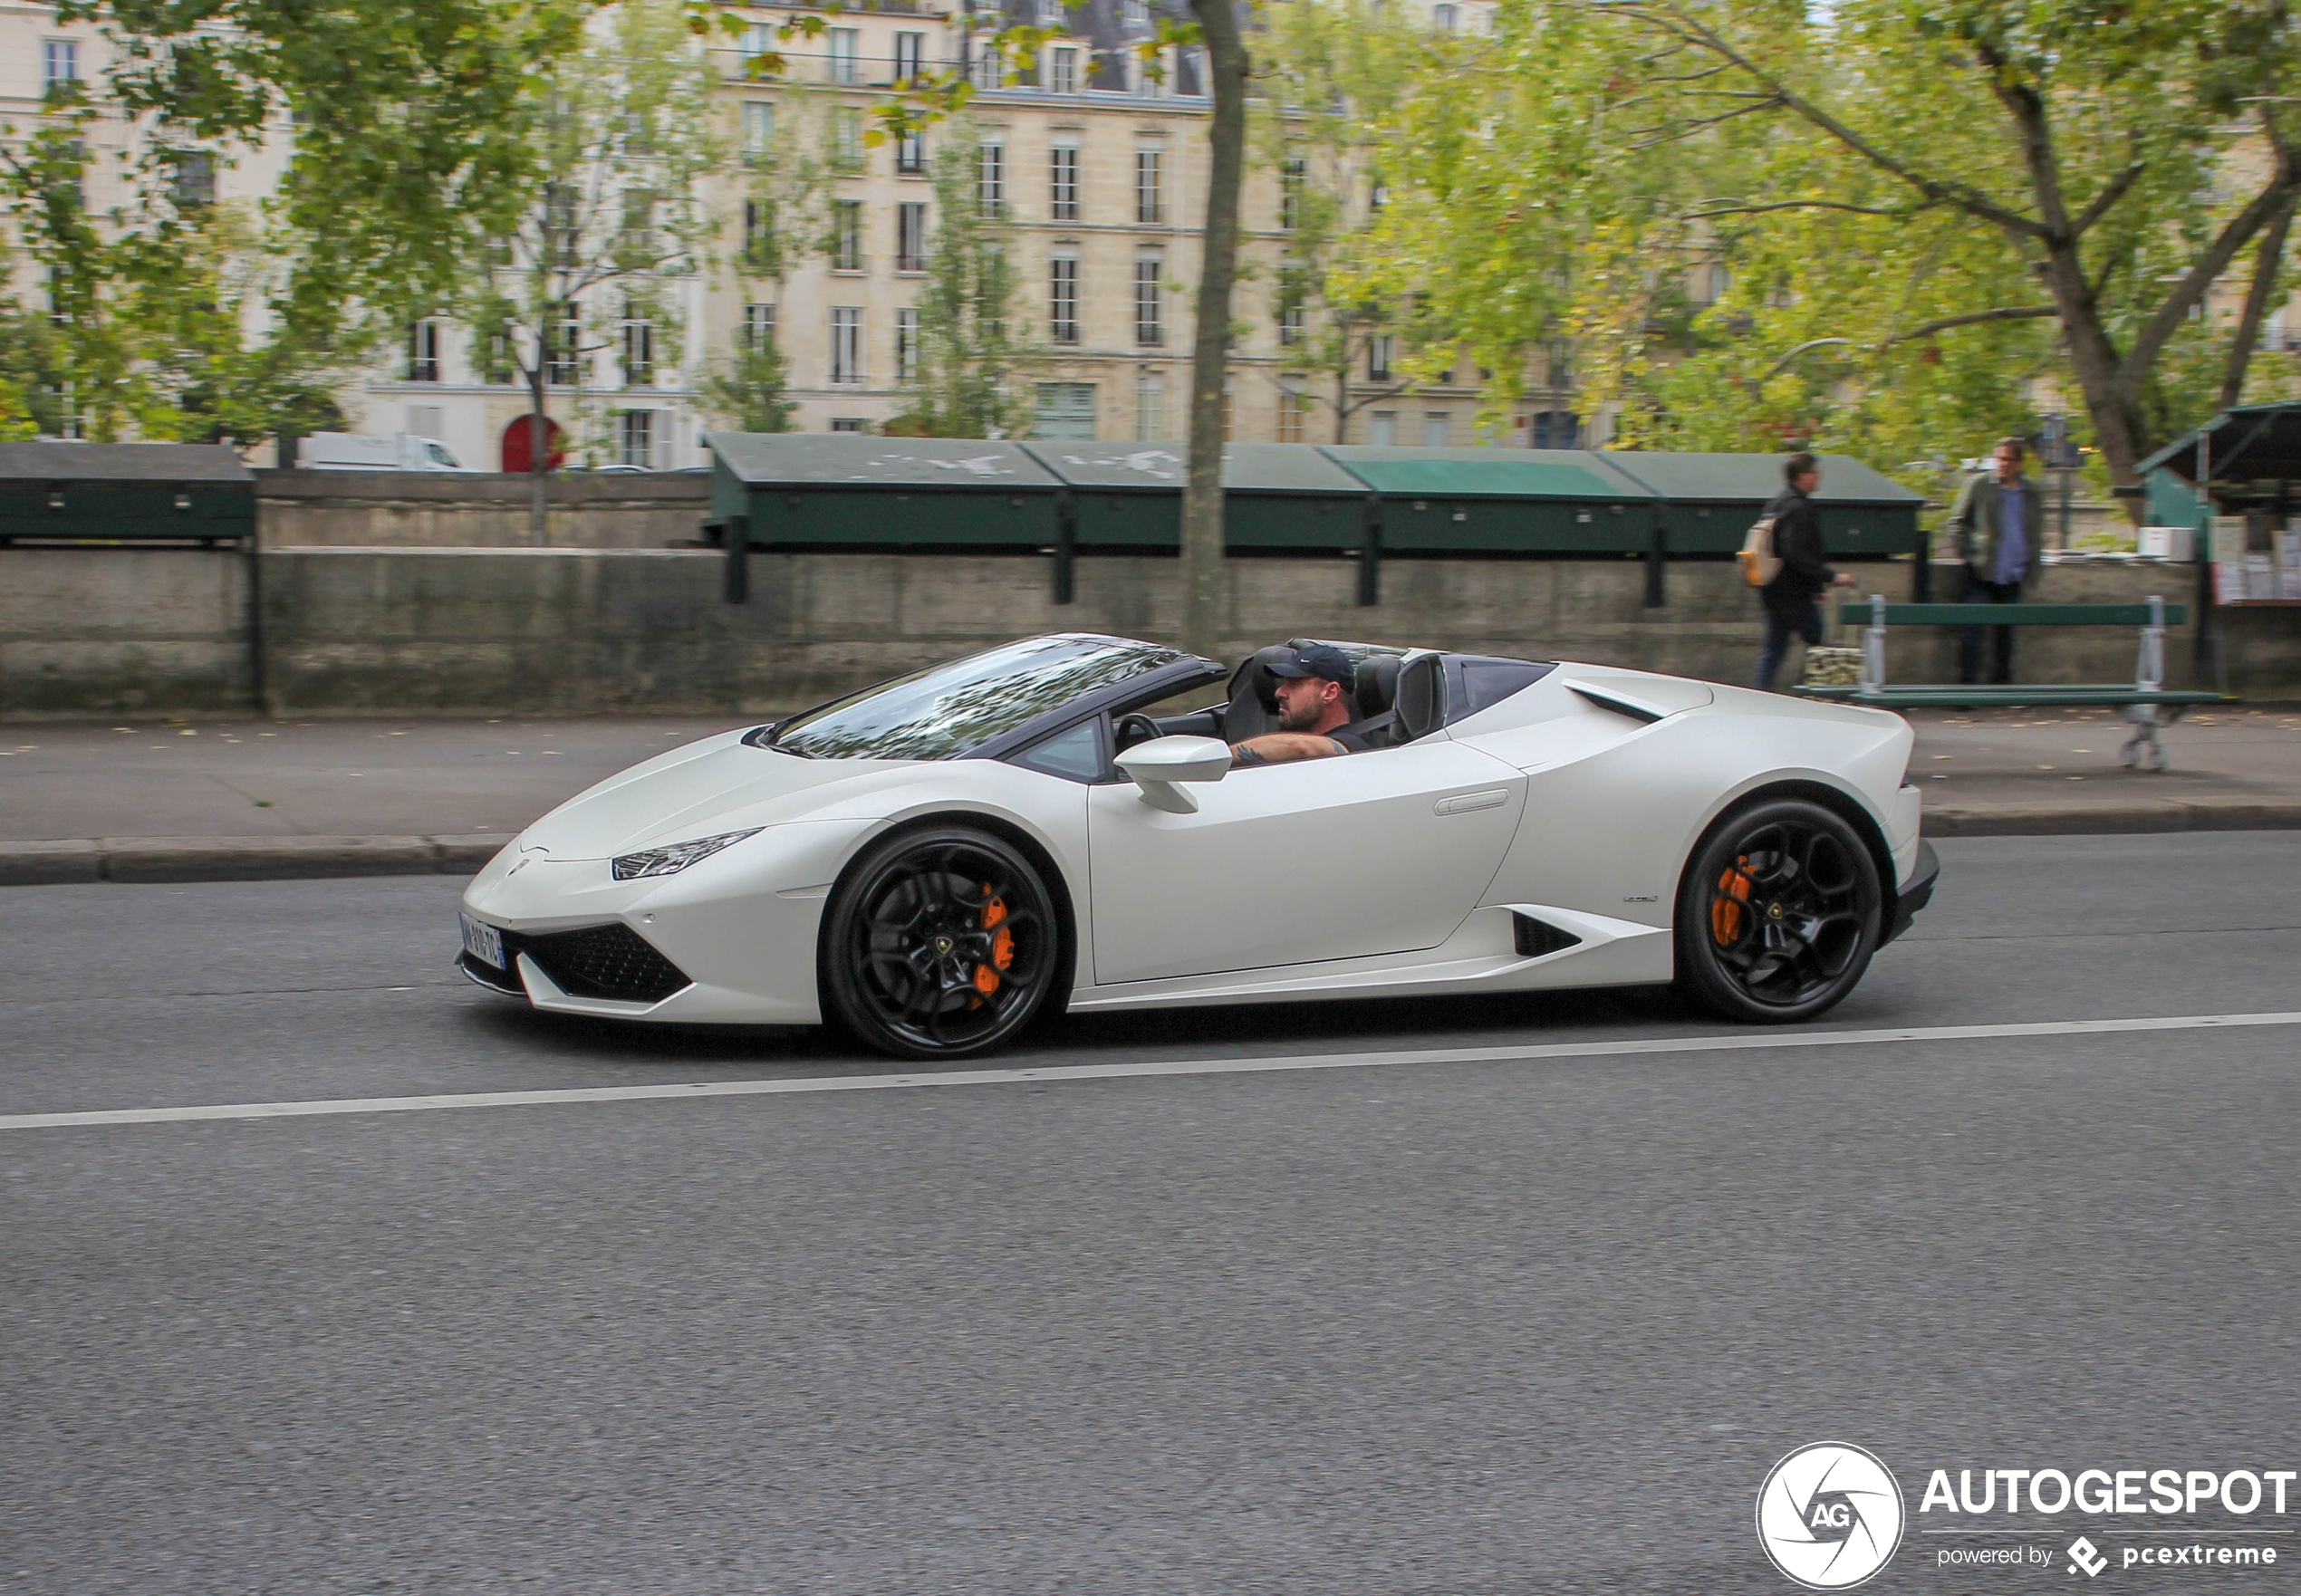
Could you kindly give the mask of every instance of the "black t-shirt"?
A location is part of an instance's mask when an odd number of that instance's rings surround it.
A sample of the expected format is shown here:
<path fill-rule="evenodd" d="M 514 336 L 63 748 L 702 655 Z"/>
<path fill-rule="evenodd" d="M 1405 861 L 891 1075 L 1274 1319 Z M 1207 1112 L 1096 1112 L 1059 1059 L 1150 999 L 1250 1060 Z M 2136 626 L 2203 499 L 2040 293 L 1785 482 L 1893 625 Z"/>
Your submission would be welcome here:
<path fill-rule="evenodd" d="M 1372 745 L 1364 736 L 1345 727 L 1339 727 L 1323 735 L 1341 745 L 1344 752 L 1352 754 L 1369 751 Z"/>

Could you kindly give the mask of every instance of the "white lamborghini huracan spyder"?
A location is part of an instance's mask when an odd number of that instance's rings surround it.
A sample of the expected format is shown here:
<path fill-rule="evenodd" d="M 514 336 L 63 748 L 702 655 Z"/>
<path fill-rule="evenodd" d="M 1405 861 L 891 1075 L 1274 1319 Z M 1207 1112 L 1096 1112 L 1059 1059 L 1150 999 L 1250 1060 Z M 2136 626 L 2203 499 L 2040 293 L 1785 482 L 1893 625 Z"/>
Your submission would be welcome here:
<path fill-rule="evenodd" d="M 547 1010 L 663 1022 L 838 1024 L 895 1055 L 955 1059 L 1007 1042 L 1042 1012 L 1675 982 L 1722 1014 L 1753 1023 L 1804 1020 L 1837 1004 L 1930 896 L 1938 870 L 1906 773 L 1913 732 L 1898 716 L 1616 668 L 1339 643 L 1356 666 L 1353 728 L 1373 746 L 1348 756 L 1232 769 L 1226 745 L 1276 728 L 1270 648 L 1228 673 L 1214 662 L 1135 639 L 1072 632 L 1028 639 L 894 680 L 769 725 L 701 739 L 604 781 L 538 821 L 478 873 L 464 898 L 462 969 L 475 981 Z"/>

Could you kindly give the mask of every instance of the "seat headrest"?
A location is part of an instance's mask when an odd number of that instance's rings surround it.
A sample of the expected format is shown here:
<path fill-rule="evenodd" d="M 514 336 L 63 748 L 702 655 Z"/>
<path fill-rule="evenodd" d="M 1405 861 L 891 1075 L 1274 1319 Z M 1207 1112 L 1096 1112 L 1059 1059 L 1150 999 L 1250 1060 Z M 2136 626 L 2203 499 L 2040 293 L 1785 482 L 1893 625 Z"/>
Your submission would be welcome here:
<path fill-rule="evenodd" d="M 1396 682 L 1398 727 L 1405 741 L 1426 736 L 1445 723 L 1447 713 L 1447 695 L 1442 662 L 1439 655 L 1423 655 L 1407 662 Z"/>
<path fill-rule="evenodd" d="M 1402 662 L 1393 656 L 1372 655 L 1362 661 L 1356 667 L 1354 696 L 1358 719 L 1367 719 L 1391 711 L 1396 701 L 1398 681 Z"/>
<path fill-rule="evenodd" d="M 1229 706 L 1226 713 L 1224 733 L 1227 739 L 1235 743 L 1274 731 L 1278 728 L 1277 679 L 1267 668 L 1272 662 L 1291 658 L 1294 649 L 1282 643 L 1260 650 L 1243 660 L 1231 678 Z"/>

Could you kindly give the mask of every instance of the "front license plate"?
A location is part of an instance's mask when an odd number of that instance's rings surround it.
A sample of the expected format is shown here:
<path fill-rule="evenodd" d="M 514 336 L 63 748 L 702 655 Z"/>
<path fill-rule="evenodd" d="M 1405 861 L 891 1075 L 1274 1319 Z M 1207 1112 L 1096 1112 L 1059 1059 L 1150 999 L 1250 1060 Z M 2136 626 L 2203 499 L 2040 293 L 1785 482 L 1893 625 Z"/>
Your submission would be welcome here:
<path fill-rule="evenodd" d="M 499 970 L 508 970 L 500 930 L 478 921 L 467 914 L 459 914 L 464 948 L 469 956 Z"/>

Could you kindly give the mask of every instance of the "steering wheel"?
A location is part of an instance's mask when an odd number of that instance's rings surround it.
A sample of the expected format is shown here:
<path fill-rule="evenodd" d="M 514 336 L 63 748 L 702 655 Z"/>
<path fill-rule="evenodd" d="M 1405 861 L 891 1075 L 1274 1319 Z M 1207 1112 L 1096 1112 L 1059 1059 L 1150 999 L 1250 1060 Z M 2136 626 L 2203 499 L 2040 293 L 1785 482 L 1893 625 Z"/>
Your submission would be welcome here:
<path fill-rule="evenodd" d="M 1137 745 L 1166 735 L 1152 718 L 1140 711 L 1120 716 L 1114 726 L 1115 740 L 1120 750 L 1123 751 Z"/>

